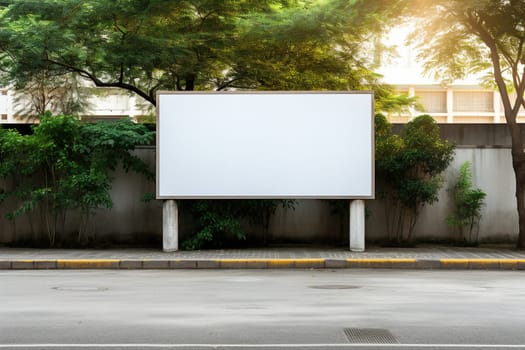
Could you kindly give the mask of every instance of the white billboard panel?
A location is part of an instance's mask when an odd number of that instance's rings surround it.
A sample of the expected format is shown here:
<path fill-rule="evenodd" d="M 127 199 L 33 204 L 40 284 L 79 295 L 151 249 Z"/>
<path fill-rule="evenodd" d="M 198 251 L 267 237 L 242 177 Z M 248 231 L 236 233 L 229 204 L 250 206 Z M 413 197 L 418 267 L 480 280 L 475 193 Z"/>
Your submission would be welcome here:
<path fill-rule="evenodd" d="M 369 92 L 284 92 L 261 93 L 219 92 L 214 93 L 190 92 L 159 92 L 157 99 L 157 199 L 216 198 L 374 198 L 373 94 Z"/>

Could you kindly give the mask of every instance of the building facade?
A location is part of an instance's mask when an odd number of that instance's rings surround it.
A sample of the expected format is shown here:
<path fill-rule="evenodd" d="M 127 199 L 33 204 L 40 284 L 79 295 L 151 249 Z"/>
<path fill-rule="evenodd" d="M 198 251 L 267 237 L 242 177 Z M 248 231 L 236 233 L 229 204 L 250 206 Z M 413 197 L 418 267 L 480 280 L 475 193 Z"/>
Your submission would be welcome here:
<path fill-rule="evenodd" d="M 141 98 L 133 94 L 123 92 L 121 89 L 111 88 L 87 88 L 89 93 L 85 101 L 86 108 L 79 114 L 82 119 L 97 120 L 102 120 L 117 119 L 127 117 L 131 118 L 136 121 L 151 119 L 154 123 L 154 107 Z M 18 106 L 25 102 L 30 103 L 29 96 L 19 99 L 14 90 L 0 87 L 0 124 L 34 123 L 35 118 L 22 114 L 18 111 Z M 50 111 L 54 113 L 57 111 Z"/>
<path fill-rule="evenodd" d="M 446 87 L 436 84 L 399 84 L 395 86 L 398 93 L 406 94 L 411 97 L 416 97 L 420 108 L 410 108 L 407 113 L 390 115 L 390 121 L 396 123 L 406 123 L 416 116 L 423 114 L 429 114 L 439 123 L 478 124 L 505 123 L 504 110 L 499 92 L 494 90 L 484 89 L 478 85 L 453 85 Z M 525 109 L 521 107 L 518 117 L 518 122 L 525 122 Z"/>

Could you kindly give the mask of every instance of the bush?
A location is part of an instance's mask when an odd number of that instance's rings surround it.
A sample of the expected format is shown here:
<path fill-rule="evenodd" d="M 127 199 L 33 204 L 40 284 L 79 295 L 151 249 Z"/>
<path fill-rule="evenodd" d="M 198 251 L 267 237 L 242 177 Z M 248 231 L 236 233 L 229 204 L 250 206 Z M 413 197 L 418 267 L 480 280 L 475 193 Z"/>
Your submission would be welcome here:
<path fill-rule="evenodd" d="M 384 116 L 379 114 L 375 118 L 376 152 L 376 167 L 378 196 L 385 200 L 385 207 L 386 227 L 389 240 L 397 244 L 408 244 L 412 241 L 414 228 L 421 209 L 426 205 L 435 202 L 438 197 L 438 192 L 442 184 L 441 174 L 448 166 L 452 160 L 454 146 L 439 136 L 439 128 L 431 116 L 425 115 L 417 117 L 405 125 L 400 135 L 393 134 L 391 125 Z"/>
<path fill-rule="evenodd" d="M 191 237 L 182 243 L 183 249 L 190 250 L 213 247 L 221 247 L 226 238 L 233 238 L 239 241 L 246 240 L 246 235 L 242 228 L 241 223 L 244 220 L 248 220 L 249 224 L 260 225 L 264 228 L 264 241 L 266 241 L 266 234 L 268 230 L 269 220 L 279 206 L 287 208 L 293 208 L 295 203 L 293 200 L 187 200 L 182 202 L 182 207 L 188 209 L 197 225 L 197 232 Z"/>
<path fill-rule="evenodd" d="M 485 203 L 486 193 L 480 189 L 472 187 L 472 176 L 471 163 L 467 161 L 460 166 L 458 180 L 453 189 L 455 202 L 455 208 L 454 213 L 447 217 L 446 221 L 449 226 L 459 229 L 459 239 L 468 244 L 476 245 L 478 242 L 479 224 L 482 214 L 482 209 Z M 473 234 L 474 228 L 477 228 L 474 237 Z"/>
<path fill-rule="evenodd" d="M 89 219 L 97 208 L 111 208 L 112 202 L 109 192 L 112 180 L 110 173 L 120 164 L 126 169 L 141 173 L 151 180 L 154 176 L 145 163 L 130 153 L 137 145 L 148 144 L 153 140 L 153 133 L 147 130 L 144 126 L 135 124 L 127 119 L 115 122 L 82 123 L 76 117 L 67 115 L 53 116 L 46 114 L 41 118 L 41 122 L 33 127 L 33 135 L 22 135 L 13 130 L 0 130 L 0 176 L 8 185 L 1 191 L 0 202 L 9 198 L 16 198 L 19 204 L 17 208 L 5 216 L 12 221 L 24 213 L 28 217 L 33 238 L 37 235 L 33 221 L 39 219 L 46 232 L 50 246 L 54 246 L 58 232 L 64 232 L 68 212 L 77 211 L 81 214 L 77 234 L 79 243 L 86 239 Z"/>

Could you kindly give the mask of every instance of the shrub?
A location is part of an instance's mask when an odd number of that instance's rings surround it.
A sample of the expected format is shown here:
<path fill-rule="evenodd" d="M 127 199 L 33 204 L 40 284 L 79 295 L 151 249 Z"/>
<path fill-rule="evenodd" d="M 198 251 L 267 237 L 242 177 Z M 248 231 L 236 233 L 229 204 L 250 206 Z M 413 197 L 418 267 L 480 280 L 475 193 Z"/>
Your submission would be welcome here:
<path fill-rule="evenodd" d="M 241 224 L 242 220 L 248 220 L 249 224 L 260 225 L 264 228 L 264 241 L 266 241 L 266 234 L 268 230 L 269 220 L 279 206 L 290 208 L 294 207 L 295 201 L 291 200 L 187 200 L 182 202 L 182 206 L 190 212 L 197 225 L 197 232 L 182 243 L 183 249 L 192 250 L 211 247 L 220 247 L 224 242 L 225 238 L 230 237 L 241 241 L 246 239 L 246 235 L 242 228 Z"/>
<path fill-rule="evenodd" d="M 386 227 L 389 240 L 399 244 L 406 244 L 412 241 L 414 228 L 421 210 L 426 205 L 435 202 L 438 197 L 438 192 L 442 184 L 441 174 L 448 166 L 452 160 L 454 146 L 440 137 L 439 128 L 431 116 L 425 115 L 417 117 L 405 125 L 400 135 L 393 134 L 391 125 L 384 116 L 379 114 L 375 118 L 376 152 L 376 167 L 378 196 L 385 200 L 385 207 Z"/>
<path fill-rule="evenodd" d="M 126 119 L 116 122 L 82 123 L 76 117 L 67 115 L 53 116 L 46 114 L 41 118 L 41 122 L 33 127 L 33 135 L 22 135 L 12 130 L 0 130 L 0 177 L 10 185 L 1 190 L 0 202 L 12 197 L 17 198 L 20 205 L 13 211 L 5 215 L 12 220 L 26 213 L 34 238 L 36 234 L 33 223 L 36 209 L 39 209 L 39 218 L 44 227 L 51 247 L 55 244 L 57 233 L 64 231 L 68 213 L 75 210 L 82 214 L 78 229 L 78 240 L 81 244 L 86 237 L 89 219 L 97 208 L 111 208 L 112 201 L 109 193 L 112 179 L 110 173 L 121 163 L 126 171 L 131 170 L 144 174 L 148 179 L 153 179 L 153 174 L 139 158 L 130 153 L 137 145 L 150 144 L 154 134 L 141 125 L 137 125 Z"/>
<path fill-rule="evenodd" d="M 471 163 L 467 161 L 460 168 L 457 182 L 453 188 L 455 203 L 455 208 L 454 213 L 447 217 L 446 221 L 449 226 L 459 229 L 459 239 L 468 244 L 478 244 L 479 224 L 482 214 L 482 209 L 485 203 L 486 193 L 478 188 L 473 188 L 472 183 L 472 174 Z M 477 228 L 474 237 L 474 228 Z"/>

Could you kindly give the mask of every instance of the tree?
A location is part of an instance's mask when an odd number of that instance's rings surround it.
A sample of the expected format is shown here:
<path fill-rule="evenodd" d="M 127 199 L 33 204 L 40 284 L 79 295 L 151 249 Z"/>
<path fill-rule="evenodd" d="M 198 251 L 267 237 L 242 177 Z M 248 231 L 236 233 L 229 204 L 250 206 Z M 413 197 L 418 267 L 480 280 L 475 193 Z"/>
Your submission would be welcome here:
<path fill-rule="evenodd" d="M 196 86 L 207 87 L 207 76 L 217 74 L 226 68 L 224 54 L 235 34 L 236 15 L 242 12 L 268 9 L 269 2 L 226 0 L 222 1 L 200 0 L 189 1 L 149 0 L 96 0 L 92 1 L 70 0 L 59 1 L 47 0 L 30 2 L 16 0 L 2 12 L 0 36 L 0 44 L 3 54 L 1 58 L 2 67 L 6 67 L 6 80 L 15 82 L 22 87 L 35 73 L 44 69 L 53 70 L 56 74 L 74 72 L 94 83 L 98 87 L 117 87 L 136 93 L 154 105 L 156 91 L 160 88 L 174 90 L 193 90 Z"/>
<path fill-rule="evenodd" d="M 101 0 L 90 1 L 70 0 L 58 1 L 45 0 L 32 2 L 15 1 L 3 11 L 1 20 L 0 43 L 3 53 L 1 61 L 2 67 L 6 67 L 6 80 L 16 82 L 17 87 L 22 86 L 37 72 L 44 70 L 53 70 L 56 74 L 74 72 L 87 79 L 99 87 L 116 87 L 134 92 L 155 106 L 155 94 L 158 89 L 181 90 L 192 90 L 196 88 L 210 88 L 208 78 L 219 75 L 227 66 L 227 52 L 236 34 L 237 15 L 244 12 L 269 10 L 269 4 L 277 1 L 188 1 L 150 0 L 115 1 Z"/>
<path fill-rule="evenodd" d="M 233 52 L 238 59 L 234 61 L 227 77 L 234 87 L 268 90 L 329 90 L 380 89 L 379 76 L 372 71 L 379 66 L 375 53 L 383 49 L 378 38 L 400 15 L 403 1 L 391 1 L 387 4 L 381 1 L 362 1 L 332 0 L 323 2 L 311 2 L 310 6 L 288 8 L 261 16 L 254 14 L 245 18 L 240 25 L 241 40 Z"/>
<path fill-rule="evenodd" d="M 506 122 L 511 138 L 512 161 L 515 177 L 517 208 L 519 216 L 519 227 L 518 248 L 525 249 L 525 161 L 524 144 L 521 127 L 517 120 L 518 111 L 525 106 L 524 95 L 525 87 L 525 3 L 520 0 L 445 0 L 435 1 L 419 0 L 417 8 L 425 17 L 426 26 L 419 32 L 422 51 L 421 57 L 425 59 L 427 69 L 435 71 L 438 76 L 453 80 L 475 72 L 484 72 L 490 74 L 501 95 Z"/>
<path fill-rule="evenodd" d="M 391 22 L 384 19 L 397 18 L 402 12 L 405 1 L 331 0 L 327 1 L 269 0 L 183 0 L 179 1 L 159 0 L 95 0 L 91 1 L 71 0 L 56 1 L 52 0 L 31 1 L 13 0 L 11 4 L 0 11 L 0 65 L 4 73 L 3 80 L 22 88 L 36 75 L 45 70 L 53 75 L 75 73 L 99 87 L 115 87 L 134 92 L 155 106 L 155 94 L 159 89 L 176 90 L 222 90 L 230 87 L 273 90 L 346 89 L 369 88 L 378 85 L 378 76 L 374 74 L 374 48 L 378 43 L 377 37 Z"/>

